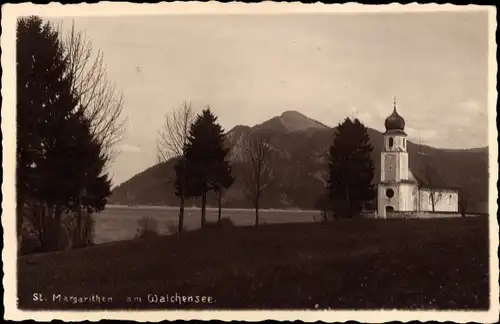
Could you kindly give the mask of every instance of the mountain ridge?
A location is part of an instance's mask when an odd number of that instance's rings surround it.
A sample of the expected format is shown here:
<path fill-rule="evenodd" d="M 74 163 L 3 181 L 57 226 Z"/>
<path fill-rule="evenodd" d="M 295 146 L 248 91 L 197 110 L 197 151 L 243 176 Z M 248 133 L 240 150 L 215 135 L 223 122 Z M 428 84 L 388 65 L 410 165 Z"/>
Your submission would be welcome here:
<path fill-rule="evenodd" d="M 243 193 L 243 186 L 239 178 L 243 151 L 242 146 L 245 140 L 250 136 L 264 132 L 271 135 L 273 148 L 279 152 L 279 161 L 275 161 L 276 179 L 262 198 L 261 207 L 266 208 L 283 208 L 314 209 L 316 200 L 323 191 L 328 174 L 326 155 L 333 139 L 333 129 L 296 111 L 287 111 L 282 114 L 252 127 L 238 124 L 226 133 L 227 145 L 230 149 L 230 158 L 233 164 L 233 172 L 236 178 L 234 185 L 224 194 L 223 207 L 246 208 L 251 207 Z M 409 163 L 411 170 L 418 176 L 422 168 L 422 163 L 419 159 L 419 151 L 424 152 L 429 162 L 441 177 L 434 182 L 443 187 L 461 187 L 471 202 L 469 209 L 483 212 L 487 207 L 488 177 L 488 147 L 465 149 L 440 149 L 425 145 L 418 145 L 408 140 Z M 108 203 L 119 204 L 162 205 L 176 206 L 179 200 L 174 194 L 171 178 L 173 178 L 172 161 L 153 166 L 147 169 L 114 188 Z M 378 183 L 380 175 L 380 153 L 383 141 L 383 133 L 368 127 L 368 133 L 373 148 L 372 157 L 375 167 L 374 184 Z M 199 199 L 188 199 L 188 205 L 199 205 Z M 208 203 L 215 206 L 215 198 L 211 193 L 208 198 Z"/>

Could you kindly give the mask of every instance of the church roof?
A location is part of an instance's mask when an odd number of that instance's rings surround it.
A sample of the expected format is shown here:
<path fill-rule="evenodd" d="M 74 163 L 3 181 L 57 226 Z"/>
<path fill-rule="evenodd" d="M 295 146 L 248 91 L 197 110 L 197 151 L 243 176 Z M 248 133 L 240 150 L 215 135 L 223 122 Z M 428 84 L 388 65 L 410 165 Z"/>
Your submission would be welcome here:
<path fill-rule="evenodd" d="M 437 182 L 432 184 L 426 181 L 421 177 L 410 170 L 409 171 L 408 179 L 404 179 L 399 181 L 399 183 L 407 183 L 417 185 L 419 188 L 424 189 L 431 189 L 447 191 L 459 191 L 458 187 L 451 186 L 441 183 Z M 389 185 L 396 183 L 393 181 L 381 181 L 380 184 L 384 184 Z"/>
<path fill-rule="evenodd" d="M 418 184 L 418 182 L 414 176 L 412 171 L 410 169 L 409 171 L 409 179 L 415 181 L 417 181 Z"/>
<path fill-rule="evenodd" d="M 418 184 L 419 188 L 428 189 L 436 189 L 445 190 L 456 191 L 460 189 L 457 187 L 450 186 L 436 182 L 437 183 L 431 183 L 427 181 L 425 181 L 423 177 L 421 177 L 410 170 L 409 171 L 409 178 L 414 180 Z"/>
<path fill-rule="evenodd" d="M 405 121 L 403 117 L 399 115 L 396 109 L 396 102 L 394 99 L 394 106 L 392 114 L 385 119 L 385 123 L 386 133 L 400 133 L 404 134 Z"/>

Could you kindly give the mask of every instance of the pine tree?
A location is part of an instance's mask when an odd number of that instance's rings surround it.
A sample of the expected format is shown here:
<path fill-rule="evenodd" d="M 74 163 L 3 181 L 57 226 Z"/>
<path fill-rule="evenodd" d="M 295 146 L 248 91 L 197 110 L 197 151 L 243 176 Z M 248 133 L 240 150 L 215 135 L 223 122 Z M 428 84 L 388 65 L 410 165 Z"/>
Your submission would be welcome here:
<path fill-rule="evenodd" d="M 82 188 L 86 188 L 92 193 L 87 205 L 89 210 L 100 210 L 104 207 L 105 199 L 109 194 L 110 185 L 107 175 L 102 175 L 105 159 L 102 148 L 91 134 L 90 125 L 79 109 L 78 102 L 72 94 L 66 54 L 57 33 L 49 23 L 45 23 L 38 17 L 25 17 L 18 20 L 17 29 L 17 176 L 18 229 L 22 226 L 23 214 L 25 203 L 40 206 L 37 216 L 44 220 L 34 220 L 42 226 L 39 230 L 42 249 L 48 250 L 59 248 L 59 234 L 61 226 L 61 213 L 66 210 L 79 210 L 81 203 L 80 195 Z"/>
<path fill-rule="evenodd" d="M 229 162 L 225 160 L 225 157 L 228 151 L 229 150 L 225 150 L 220 153 L 225 153 L 221 160 L 220 158 L 220 163 L 216 169 L 215 174 L 215 178 L 212 184 L 213 189 L 217 195 L 218 205 L 218 223 L 222 222 L 221 221 L 221 217 L 222 201 L 223 191 L 231 187 L 234 182 L 234 178 L 231 174 L 232 168 Z"/>
<path fill-rule="evenodd" d="M 374 165 L 370 156 L 372 149 L 366 127 L 357 119 L 352 120 L 348 118 L 339 124 L 335 130 L 333 142 L 330 148 L 329 155 L 329 173 L 328 188 L 334 211 L 337 216 L 346 217 L 351 217 L 360 212 L 365 202 L 372 200 L 375 196 L 375 190 L 372 182 L 374 174 Z"/>
<path fill-rule="evenodd" d="M 17 27 L 17 126 L 18 132 L 17 165 L 18 211 L 22 211 L 26 201 L 34 199 L 38 201 L 42 201 L 46 204 L 49 218 L 55 213 L 54 224 L 48 225 L 56 229 L 51 242 L 47 242 L 49 249 L 56 248 L 58 244 L 57 232 L 60 222 L 61 204 L 68 199 L 67 184 L 64 180 L 64 171 L 57 160 L 63 152 L 58 153 L 59 147 L 63 147 L 62 143 L 68 140 L 66 132 L 71 131 L 67 121 L 76 108 L 76 102 L 71 94 L 71 84 L 66 76 L 67 62 L 64 55 L 64 50 L 58 39 L 58 35 L 47 22 L 45 25 L 39 17 L 28 17 L 19 19 Z M 18 224 L 23 222 L 21 212 L 18 216 Z"/>
<path fill-rule="evenodd" d="M 175 194 L 180 200 L 180 204 L 178 229 L 177 229 L 179 233 L 183 231 L 185 202 L 185 197 L 191 197 L 194 195 L 189 195 L 187 191 L 186 185 L 188 177 L 185 171 L 186 167 L 186 156 L 182 156 L 176 159 L 174 164 L 175 178 Z"/>
<path fill-rule="evenodd" d="M 230 186 L 232 182 L 230 178 L 230 168 L 226 160 L 229 149 L 225 148 L 225 137 L 223 129 L 217 122 L 217 118 L 208 107 L 199 115 L 191 126 L 186 149 L 186 158 L 184 168 L 182 168 L 182 162 L 176 167 L 177 179 L 177 186 L 179 189 L 182 169 L 189 174 L 185 190 L 186 197 L 197 197 L 201 196 L 201 226 L 204 227 L 206 223 L 206 196 L 208 191 L 214 191 L 218 190 L 222 187 Z"/>

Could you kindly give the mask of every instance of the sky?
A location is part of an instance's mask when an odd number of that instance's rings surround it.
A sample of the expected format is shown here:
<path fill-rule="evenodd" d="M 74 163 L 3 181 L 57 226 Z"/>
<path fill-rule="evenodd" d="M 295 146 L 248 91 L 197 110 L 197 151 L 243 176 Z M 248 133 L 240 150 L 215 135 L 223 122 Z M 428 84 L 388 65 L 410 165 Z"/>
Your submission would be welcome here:
<path fill-rule="evenodd" d="M 406 130 L 410 140 L 442 148 L 469 148 L 487 145 L 488 46 L 488 17 L 486 12 L 474 12 L 318 14 L 244 15 L 182 15 L 107 17 L 80 17 L 50 20 L 67 28 L 74 22 L 76 29 L 85 32 L 95 49 L 103 52 L 109 78 L 124 95 L 124 113 L 127 118 L 126 133 L 117 148 L 120 152 L 110 168 L 115 186 L 156 163 L 156 142 L 165 114 L 180 106 L 183 100 L 191 101 L 198 113 L 209 104 L 226 131 L 237 125 L 253 126 L 289 110 L 295 110 L 333 127 L 346 117 L 357 117 L 369 127 L 383 131 L 385 118 L 392 112 L 393 98 L 396 97 L 398 111 L 406 120 Z"/>

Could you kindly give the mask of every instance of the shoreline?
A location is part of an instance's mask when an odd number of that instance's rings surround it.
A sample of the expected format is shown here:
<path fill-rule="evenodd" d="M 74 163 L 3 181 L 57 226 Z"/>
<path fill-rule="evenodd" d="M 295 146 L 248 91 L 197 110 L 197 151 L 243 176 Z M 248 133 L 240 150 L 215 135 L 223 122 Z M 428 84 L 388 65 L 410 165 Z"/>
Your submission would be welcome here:
<path fill-rule="evenodd" d="M 143 209 L 166 210 L 172 210 L 179 209 L 179 206 L 169 206 L 163 205 L 165 206 L 153 205 L 132 205 L 106 204 L 105 211 L 107 208 L 112 209 Z M 259 212 L 295 212 L 299 213 L 314 212 L 321 212 L 318 210 L 290 209 L 259 209 Z M 240 211 L 244 212 L 255 211 L 255 209 L 251 208 L 222 208 L 222 211 Z M 185 210 L 201 210 L 201 207 L 185 207 Z M 206 207 L 206 211 L 218 211 L 218 207 Z"/>

